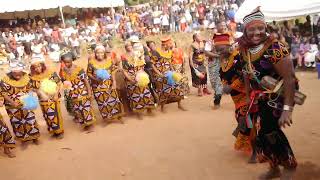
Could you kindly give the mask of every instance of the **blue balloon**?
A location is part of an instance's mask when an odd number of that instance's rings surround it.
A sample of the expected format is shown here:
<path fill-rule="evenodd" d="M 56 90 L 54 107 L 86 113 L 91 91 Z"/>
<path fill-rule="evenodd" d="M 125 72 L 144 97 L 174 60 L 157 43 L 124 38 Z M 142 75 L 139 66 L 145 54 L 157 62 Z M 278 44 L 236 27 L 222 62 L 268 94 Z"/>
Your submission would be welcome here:
<path fill-rule="evenodd" d="M 37 109 L 38 105 L 39 105 L 38 103 L 38 99 L 34 96 L 29 94 L 29 95 L 22 99 L 23 106 L 22 109 L 27 110 L 33 110 Z"/>
<path fill-rule="evenodd" d="M 170 71 L 166 72 L 165 76 L 167 79 L 167 83 L 171 86 L 175 85 L 175 82 L 173 78 L 173 71 Z"/>
<path fill-rule="evenodd" d="M 96 69 L 96 74 L 97 78 L 101 79 L 102 80 L 106 80 L 111 78 L 111 76 L 107 70 L 103 69 L 98 69 L 97 71 Z"/>

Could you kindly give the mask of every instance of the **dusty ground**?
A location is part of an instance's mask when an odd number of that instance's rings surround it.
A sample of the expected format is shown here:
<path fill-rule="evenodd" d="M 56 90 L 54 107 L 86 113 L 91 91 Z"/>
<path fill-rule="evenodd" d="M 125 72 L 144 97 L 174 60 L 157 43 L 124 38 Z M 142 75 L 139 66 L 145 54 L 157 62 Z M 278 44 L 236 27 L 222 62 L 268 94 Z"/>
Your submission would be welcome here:
<path fill-rule="evenodd" d="M 221 110 L 215 111 L 210 109 L 211 97 L 205 97 L 199 98 L 191 94 L 184 102 L 189 111 L 185 112 L 178 111 L 174 104 L 167 106 L 168 113 L 162 114 L 157 110 L 155 117 L 146 117 L 142 120 L 137 120 L 133 117 L 126 117 L 124 125 L 116 123 L 106 126 L 102 123 L 100 118 L 92 133 L 82 132 L 78 126 L 74 124 L 63 107 L 63 112 L 65 123 L 65 137 L 62 141 L 50 138 L 46 130 L 46 126 L 39 110 L 37 118 L 41 126 L 41 140 L 42 144 L 38 146 L 30 145 L 27 149 L 23 150 L 18 146 L 15 151 L 18 156 L 14 159 L 8 159 L 0 152 L 0 180 L 52 180 L 56 179 L 63 180 L 152 180 L 225 180 L 254 179 L 267 168 L 267 164 L 248 165 L 246 155 L 233 151 L 234 138 L 230 135 L 235 125 L 235 121 L 233 117 L 233 106 L 229 97 L 224 95 Z M 316 73 L 298 73 L 303 91 L 309 96 L 304 107 L 296 107 L 294 114 L 294 126 L 285 130 L 288 136 L 300 165 L 295 179 L 301 180 L 320 179 L 320 129 L 319 116 L 320 94 L 316 92 L 320 89 L 320 81 L 316 79 Z M 1 113 L 5 114 L 2 108 Z"/>

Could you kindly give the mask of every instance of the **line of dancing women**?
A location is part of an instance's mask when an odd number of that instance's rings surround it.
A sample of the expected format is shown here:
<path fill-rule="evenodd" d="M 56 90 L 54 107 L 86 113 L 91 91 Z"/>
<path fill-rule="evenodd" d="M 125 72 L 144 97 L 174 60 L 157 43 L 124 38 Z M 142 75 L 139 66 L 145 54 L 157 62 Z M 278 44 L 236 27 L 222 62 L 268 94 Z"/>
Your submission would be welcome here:
<path fill-rule="evenodd" d="M 14 139 L 1 116 L 0 119 L 0 145 L 3 146 L 5 154 L 11 157 L 15 156 L 11 150 L 15 145 L 15 140 L 19 140 L 24 147 L 29 140 L 39 145 L 40 130 L 33 110 L 25 109 L 21 100 L 26 94 L 33 93 L 37 95 L 42 112 L 47 125 L 47 129 L 52 136 L 58 139 L 63 138 L 64 131 L 62 114 L 61 113 L 61 91 L 63 88 L 68 111 L 73 114 L 75 122 L 81 125 L 85 130 L 89 130 L 96 121 L 96 118 L 93 112 L 92 103 L 95 100 L 103 120 L 107 122 L 118 120 L 123 123 L 122 118 L 125 114 L 123 101 L 127 102 L 131 111 L 136 114 L 139 119 L 142 119 L 144 111 L 151 114 L 153 109 L 159 104 L 162 111 L 165 111 L 165 105 L 169 103 L 177 103 L 180 110 L 185 110 L 181 102 L 184 97 L 183 82 L 168 83 L 167 72 L 176 72 L 173 60 L 173 54 L 171 48 L 172 40 L 168 37 L 163 39 L 160 48 L 156 48 L 154 42 L 148 42 L 150 49 L 147 54 L 139 40 L 133 39 L 125 44 L 126 53 L 122 54 L 120 62 L 116 61 L 111 50 L 101 45 L 95 46 L 94 56 L 90 56 L 86 70 L 74 64 L 74 58 L 72 53 L 67 51 L 62 54 L 60 70 L 58 74 L 47 66 L 42 56 L 35 56 L 32 58 L 29 73 L 25 72 L 25 66 L 20 63 L 10 63 L 9 71 L 1 80 L 0 84 L 1 94 L 0 105 L 4 104 L 12 126 L 15 137 Z M 125 98 L 121 98 L 117 89 L 116 77 L 119 73 L 123 75 L 126 89 L 126 93 Z M 58 85 L 53 94 L 49 95 L 41 89 L 43 82 L 49 80 L 54 82 Z M 109 77 L 102 78 L 98 71 L 102 72 Z M 141 76 L 145 74 L 148 76 L 141 80 L 136 77 Z M 137 81 L 147 81 L 143 85 Z M 181 68 L 176 70 L 181 71 Z"/>

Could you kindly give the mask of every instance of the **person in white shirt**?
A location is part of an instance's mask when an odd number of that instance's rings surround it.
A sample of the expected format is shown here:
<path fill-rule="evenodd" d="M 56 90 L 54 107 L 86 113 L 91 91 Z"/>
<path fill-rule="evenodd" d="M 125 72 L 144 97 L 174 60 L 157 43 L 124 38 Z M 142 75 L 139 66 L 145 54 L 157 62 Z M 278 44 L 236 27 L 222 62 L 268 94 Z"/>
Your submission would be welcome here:
<path fill-rule="evenodd" d="M 76 34 L 74 32 L 69 39 L 70 45 L 73 53 L 76 57 L 80 58 L 80 42 Z"/>
<path fill-rule="evenodd" d="M 51 36 L 53 30 L 49 27 L 48 23 L 45 23 L 43 30 L 45 36 Z"/>
<path fill-rule="evenodd" d="M 23 44 L 21 42 L 17 42 L 17 59 L 20 60 L 24 59 L 24 54 L 25 52 Z"/>
<path fill-rule="evenodd" d="M 162 27 L 162 31 L 164 32 L 168 32 L 170 29 L 169 15 L 166 13 L 164 13 L 160 18 Z"/>

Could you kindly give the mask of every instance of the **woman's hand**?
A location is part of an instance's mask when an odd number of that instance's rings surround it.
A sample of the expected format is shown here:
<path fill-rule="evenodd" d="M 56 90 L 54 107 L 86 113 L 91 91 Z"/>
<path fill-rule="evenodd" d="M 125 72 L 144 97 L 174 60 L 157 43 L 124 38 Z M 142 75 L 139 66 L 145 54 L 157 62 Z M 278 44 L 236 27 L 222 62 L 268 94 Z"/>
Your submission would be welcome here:
<path fill-rule="evenodd" d="M 292 112 L 290 111 L 285 111 L 285 109 L 282 113 L 280 118 L 278 122 L 279 126 L 285 128 L 286 126 L 286 125 L 290 127 L 291 125 L 292 123 L 293 125 L 292 116 Z"/>
<path fill-rule="evenodd" d="M 15 101 L 11 103 L 13 107 L 17 108 L 22 105 L 20 104 L 22 103 L 17 102 L 15 102 Z"/>
<path fill-rule="evenodd" d="M 57 95 L 54 95 L 53 99 L 54 101 L 58 101 L 59 99 L 59 94 L 55 94 Z"/>
<path fill-rule="evenodd" d="M 113 90 L 116 90 L 117 88 L 117 86 L 115 82 L 113 82 L 112 87 Z"/>

